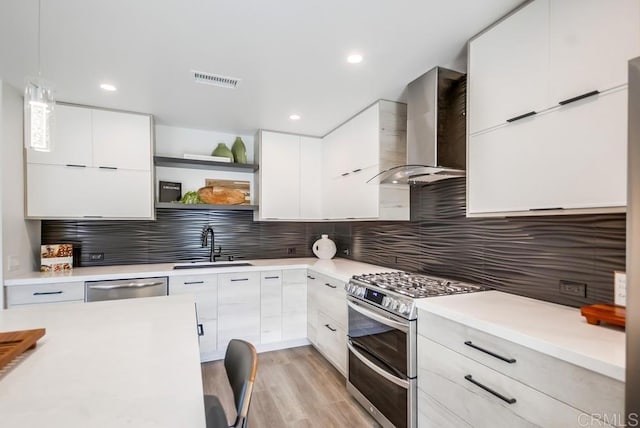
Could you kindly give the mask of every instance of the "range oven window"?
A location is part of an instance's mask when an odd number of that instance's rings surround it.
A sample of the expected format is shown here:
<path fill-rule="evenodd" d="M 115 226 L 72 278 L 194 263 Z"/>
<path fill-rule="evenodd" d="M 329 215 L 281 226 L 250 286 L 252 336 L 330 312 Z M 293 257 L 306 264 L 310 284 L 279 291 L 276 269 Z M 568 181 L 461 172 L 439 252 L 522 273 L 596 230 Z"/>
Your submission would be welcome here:
<path fill-rule="evenodd" d="M 379 322 L 349 307 L 348 322 L 348 332 L 349 338 L 355 347 L 359 349 L 364 353 L 371 356 L 372 362 L 379 366 L 394 376 L 404 378 L 416 376 L 412 373 L 408 373 L 408 348 L 407 343 L 408 337 L 407 333 Z"/>

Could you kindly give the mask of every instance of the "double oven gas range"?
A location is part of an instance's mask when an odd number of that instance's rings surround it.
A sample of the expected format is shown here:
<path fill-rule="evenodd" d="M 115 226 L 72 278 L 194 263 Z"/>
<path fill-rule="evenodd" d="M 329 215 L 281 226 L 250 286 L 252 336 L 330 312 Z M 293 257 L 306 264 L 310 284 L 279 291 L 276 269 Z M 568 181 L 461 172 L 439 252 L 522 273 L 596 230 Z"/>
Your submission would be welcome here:
<path fill-rule="evenodd" d="M 417 299 L 453 294 L 483 291 L 484 287 L 425 275 L 402 272 L 389 272 L 376 274 L 354 275 L 346 285 L 348 312 L 348 366 L 347 389 L 383 427 L 412 428 L 417 427 L 417 310 L 415 304 Z"/>

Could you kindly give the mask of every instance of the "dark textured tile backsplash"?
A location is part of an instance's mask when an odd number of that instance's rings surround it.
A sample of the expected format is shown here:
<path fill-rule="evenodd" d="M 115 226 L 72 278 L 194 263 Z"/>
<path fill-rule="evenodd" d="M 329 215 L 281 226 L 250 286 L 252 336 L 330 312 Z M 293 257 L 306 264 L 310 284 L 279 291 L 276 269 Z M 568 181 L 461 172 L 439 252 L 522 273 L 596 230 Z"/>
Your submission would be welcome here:
<path fill-rule="evenodd" d="M 222 247 L 222 255 L 248 259 L 314 256 L 310 245 L 324 233 L 330 234 L 338 246 L 338 255 L 351 259 L 410 271 L 426 273 L 483 284 L 504 291 L 573 306 L 599 302 L 613 302 L 613 270 L 625 270 L 625 214 L 616 214 L 470 219 L 465 217 L 465 178 L 448 180 L 412 189 L 411 222 L 359 222 L 341 223 L 253 222 L 253 213 L 245 211 L 160 210 L 155 221 L 42 221 L 42 243 L 71 242 L 79 249 L 79 264 L 83 266 L 166 262 L 208 259 L 208 249 L 200 247 L 200 232 L 205 225 L 211 225 L 215 231 L 215 244 Z M 583 298 L 561 295 L 558 288 L 560 279 L 587 283 L 587 296 Z M 104 261 L 91 261 L 90 253 L 104 253 Z"/>

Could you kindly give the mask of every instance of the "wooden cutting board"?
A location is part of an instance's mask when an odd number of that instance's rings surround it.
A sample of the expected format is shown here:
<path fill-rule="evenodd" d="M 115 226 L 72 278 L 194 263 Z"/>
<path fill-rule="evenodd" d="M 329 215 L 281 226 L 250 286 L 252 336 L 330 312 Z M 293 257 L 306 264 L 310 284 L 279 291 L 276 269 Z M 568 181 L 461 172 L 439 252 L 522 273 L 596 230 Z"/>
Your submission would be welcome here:
<path fill-rule="evenodd" d="M 594 325 L 599 325 L 601 322 L 625 327 L 626 321 L 626 307 L 602 304 L 595 304 L 593 305 L 585 306 L 581 307 L 581 315 L 585 317 L 588 323 Z"/>
<path fill-rule="evenodd" d="M 38 340 L 45 335 L 46 329 L 40 329 L 24 330 L 9 332 L 0 332 L 0 370 L 10 363 L 15 358 L 27 350 L 34 348 Z"/>

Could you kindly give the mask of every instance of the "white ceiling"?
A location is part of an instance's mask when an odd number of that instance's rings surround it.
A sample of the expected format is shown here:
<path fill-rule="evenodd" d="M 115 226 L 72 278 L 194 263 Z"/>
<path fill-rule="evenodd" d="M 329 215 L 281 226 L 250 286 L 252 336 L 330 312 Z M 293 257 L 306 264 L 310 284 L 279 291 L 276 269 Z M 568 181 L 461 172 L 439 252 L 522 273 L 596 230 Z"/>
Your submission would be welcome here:
<path fill-rule="evenodd" d="M 377 99 L 402 100 L 407 83 L 437 64 L 463 70 L 466 65 L 465 41 L 518 5 L 521 0 L 114 0 L 42 0 L 42 75 L 53 83 L 57 100 L 154 114 L 158 124 L 249 134 L 260 128 L 314 135 L 323 135 Z M 26 77 L 37 75 L 37 0 L 0 0 L 0 77 L 11 85 L 22 88 Z M 192 69 L 239 77 L 243 80 L 236 90 L 192 83 L 190 73 Z M 348 64 L 345 57 L 354 50 L 364 54 L 364 61 L 357 65 Z M 116 93 L 103 92 L 97 85 L 108 81 L 119 87 Z M 299 113 L 303 118 L 295 123 L 287 118 L 292 113 Z"/>

